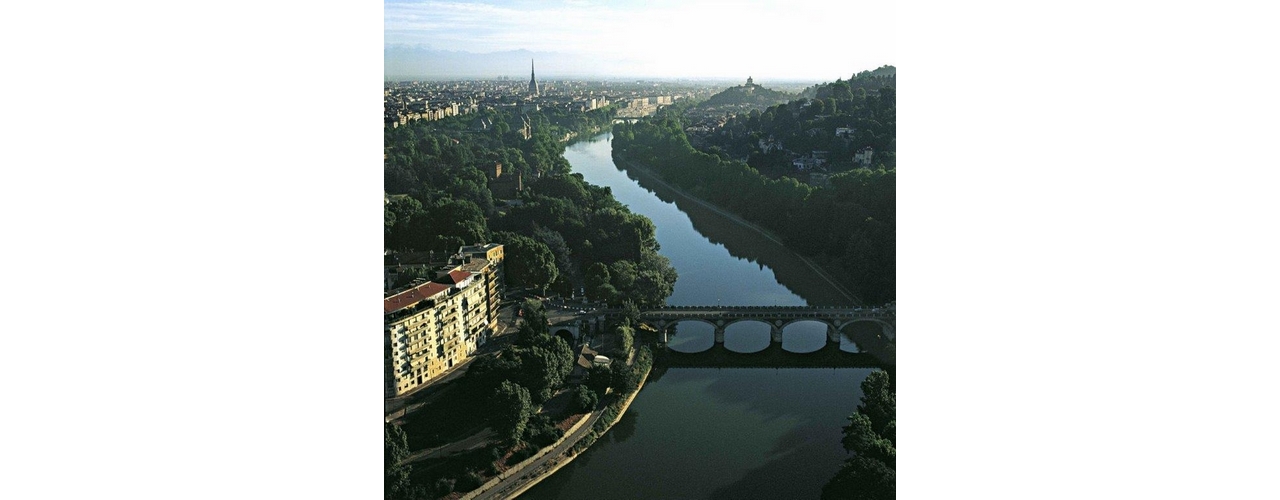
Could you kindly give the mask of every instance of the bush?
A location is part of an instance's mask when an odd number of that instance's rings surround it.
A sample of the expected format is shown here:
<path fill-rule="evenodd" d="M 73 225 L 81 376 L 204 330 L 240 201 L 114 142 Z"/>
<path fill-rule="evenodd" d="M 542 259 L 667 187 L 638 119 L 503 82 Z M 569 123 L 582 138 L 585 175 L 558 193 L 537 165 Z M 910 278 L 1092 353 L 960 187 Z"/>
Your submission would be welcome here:
<path fill-rule="evenodd" d="M 512 455 L 507 459 L 507 465 L 511 466 L 523 461 L 532 456 L 537 452 L 537 448 L 528 445 L 510 454 Z"/>
<path fill-rule="evenodd" d="M 543 414 L 539 414 L 529 420 L 524 436 L 524 440 L 533 445 L 535 449 L 547 446 L 553 443 L 560 438 L 563 434 L 561 430 L 557 428 L 550 418 Z"/>
<path fill-rule="evenodd" d="M 454 491 L 456 482 L 454 479 L 446 478 L 441 478 L 435 482 L 435 489 L 437 496 L 446 496 Z"/>
<path fill-rule="evenodd" d="M 456 491 L 469 492 L 479 487 L 483 482 L 483 477 L 473 470 L 469 470 L 466 474 L 455 483 Z"/>

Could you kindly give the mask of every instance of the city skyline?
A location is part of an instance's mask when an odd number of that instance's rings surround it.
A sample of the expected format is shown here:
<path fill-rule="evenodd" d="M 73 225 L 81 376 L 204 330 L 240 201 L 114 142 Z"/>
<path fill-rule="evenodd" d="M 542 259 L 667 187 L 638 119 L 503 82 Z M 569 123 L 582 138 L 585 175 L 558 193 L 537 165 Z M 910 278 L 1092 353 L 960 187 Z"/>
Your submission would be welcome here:
<path fill-rule="evenodd" d="M 881 3 L 830 4 L 823 2 L 759 2 L 743 5 L 726 2 L 618 2 L 497 0 L 475 3 L 408 0 L 386 2 L 384 13 L 384 77 L 388 79 L 447 79 L 488 78 L 519 75 L 533 57 L 545 79 L 578 78 L 675 78 L 742 79 L 749 75 L 759 80 L 804 80 L 823 81 L 846 78 L 854 72 L 894 63 L 894 6 Z M 779 36 L 799 28 L 807 32 L 805 37 Z"/>

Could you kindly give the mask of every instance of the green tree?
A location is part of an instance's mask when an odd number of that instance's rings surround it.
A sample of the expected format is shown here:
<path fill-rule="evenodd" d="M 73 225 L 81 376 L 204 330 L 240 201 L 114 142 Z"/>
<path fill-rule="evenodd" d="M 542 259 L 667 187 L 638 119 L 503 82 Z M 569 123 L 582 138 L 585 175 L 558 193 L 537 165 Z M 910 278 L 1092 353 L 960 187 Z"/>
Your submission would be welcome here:
<path fill-rule="evenodd" d="M 861 403 L 857 409 L 858 413 L 866 415 L 874 431 L 878 434 L 886 428 L 890 422 L 896 420 L 895 414 L 896 398 L 891 378 L 888 373 L 882 370 L 875 370 L 861 384 L 863 394 Z"/>
<path fill-rule="evenodd" d="M 508 284 L 523 287 L 533 288 L 541 292 L 545 291 L 546 287 L 555 281 L 559 274 L 555 260 L 555 256 L 547 245 L 532 238 L 508 232 L 499 232 L 494 234 L 495 240 L 504 244 L 506 259 L 504 263 Z"/>
<path fill-rule="evenodd" d="M 411 485 L 410 480 L 411 466 L 401 464 L 409 455 L 407 436 L 399 426 L 387 422 L 384 426 L 384 471 L 385 477 L 384 490 L 385 498 L 389 500 L 397 500 L 409 498 Z"/>
<path fill-rule="evenodd" d="M 619 355 L 624 357 L 629 355 L 632 349 L 634 342 L 634 329 L 627 324 L 620 324 L 615 328 L 615 332 L 618 338 L 620 348 L 619 351 Z"/>
<path fill-rule="evenodd" d="M 591 265 L 586 271 L 584 281 L 584 286 L 587 296 L 594 300 L 598 300 L 608 302 L 612 302 L 617 294 L 617 291 L 610 282 L 610 276 L 608 268 L 604 263 L 596 262 Z"/>
<path fill-rule="evenodd" d="M 545 244 L 552 252 L 555 257 L 556 265 L 561 277 L 572 274 L 573 264 L 572 254 L 564 237 L 558 232 L 549 228 L 540 226 L 536 226 L 533 231 L 532 237 L 537 240 Z"/>
<path fill-rule="evenodd" d="M 869 375 L 861 384 L 863 396 L 856 412 L 849 417 L 850 424 L 844 427 L 843 447 L 855 454 L 844 465 L 834 478 L 824 487 L 822 499 L 846 498 L 873 499 L 894 499 L 894 470 L 896 466 L 896 451 L 894 443 L 896 432 L 895 409 L 895 397 L 892 375 L 882 370 L 877 370 Z"/>
<path fill-rule="evenodd" d="M 593 411 L 598 403 L 598 397 L 596 393 L 585 386 L 580 385 L 573 391 L 574 413 L 583 413 Z"/>
<path fill-rule="evenodd" d="M 518 380 L 528 389 L 535 400 L 540 403 L 550 398 L 554 390 L 561 386 L 573 367 L 574 357 L 572 350 L 561 337 L 543 334 L 535 338 L 532 345 L 528 347 L 516 347 L 512 352 L 521 359 L 521 372 Z"/>
<path fill-rule="evenodd" d="M 512 378 L 517 374 L 523 371 L 521 360 L 511 350 L 495 356 L 483 356 L 473 361 L 464 375 L 462 381 L 467 387 L 468 392 L 483 394 L 489 394 L 498 388 L 502 382 Z"/>
<path fill-rule="evenodd" d="M 844 464 L 833 479 L 823 487 L 821 498 L 825 500 L 891 500 L 895 498 L 896 482 L 894 470 L 878 460 L 859 456 L 855 456 Z"/>
<path fill-rule="evenodd" d="M 548 329 L 547 324 L 547 308 L 543 307 L 543 303 L 537 299 L 525 299 L 525 301 L 520 303 L 520 317 L 524 318 L 526 324 L 530 329 L 526 331 L 524 326 L 521 326 L 520 334 L 520 338 L 525 345 L 531 345 L 535 336 L 547 334 Z"/>
<path fill-rule="evenodd" d="M 613 383 L 613 372 L 611 364 L 604 364 L 600 365 L 594 365 L 589 369 L 587 378 L 584 385 L 593 391 L 599 396 L 603 396 L 605 392 Z"/>
<path fill-rule="evenodd" d="M 527 421 L 534 412 L 529 391 L 525 388 L 508 380 L 503 382 L 494 393 L 492 403 L 493 411 L 491 415 L 491 421 L 495 432 L 508 441 L 514 443 L 524 432 Z"/>
<path fill-rule="evenodd" d="M 871 420 L 865 415 L 861 413 L 855 413 L 849 417 L 850 424 L 844 427 L 844 437 L 841 442 L 845 449 L 866 457 L 882 461 L 891 468 L 896 468 L 896 451 L 892 442 L 876 433 L 872 428 Z"/>
<path fill-rule="evenodd" d="M 615 392 L 622 394 L 627 394 L 637 389 L 640 381 L 640 375 L 634 367 L 628 365 L 622 360 L 618 359 L 614 359 L 611 364 L 612 375 L 611 386 Z"/>
<path fill-rule="evenodd" d="M 629 325 L 634 325 L 639 324 L 639 319 L 640 312 L 639 308 L 635 302 L 629 299 L 624 301 L 621 306 L 622 310 L 622 315 Z"/>

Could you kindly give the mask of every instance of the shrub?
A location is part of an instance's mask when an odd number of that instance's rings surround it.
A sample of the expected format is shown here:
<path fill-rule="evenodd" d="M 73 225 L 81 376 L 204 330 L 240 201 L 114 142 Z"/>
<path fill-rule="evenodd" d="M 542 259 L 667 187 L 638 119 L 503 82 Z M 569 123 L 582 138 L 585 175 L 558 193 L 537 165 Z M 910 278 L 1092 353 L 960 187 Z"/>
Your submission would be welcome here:
<path fill-rule="evenodd" d="M 538 450 L 532 446 L 526 446 L 513 452 L 507 461 L 507 465 L 514 465 L 525 460 L 534 455 Z"/>
<path fill-rule="evenodd" d="M 435 489 L 437 496 L 444 496 L 454 492 L 456 480 L 449 478 L 441 478 L 435 482 Z"/>
<path fill-rule="evenodd" d="M 473 470 L 469 470 L 464 476 L 455 482 L 456 491 L 469 492 L 479 487 L 483 482 L 483 477 Z"/>

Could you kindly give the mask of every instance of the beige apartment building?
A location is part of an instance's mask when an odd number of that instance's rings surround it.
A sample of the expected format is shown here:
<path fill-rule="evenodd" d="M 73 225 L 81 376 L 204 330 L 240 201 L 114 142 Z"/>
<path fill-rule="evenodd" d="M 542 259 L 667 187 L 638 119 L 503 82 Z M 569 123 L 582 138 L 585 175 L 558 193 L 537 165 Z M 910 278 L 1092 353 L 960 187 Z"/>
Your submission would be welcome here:
<path fill-rule="evenodd" d="M 501 290 L 502 245 L 487 245 L 483 247 L 463 247 L 451 265 L 440 270 L 434 280 L 414 284 L 405 289 L 394 292 L 384 298 L 384 337 L 386 396 L 392 397 L 401 395 L 425 383 L 468 358 L 496 332 Z M 479 255 L 492 255 L 494 260 L 483 258 Z"/>
<path fill-rule="evenodd" d="M 491 322 L 496 329 L 498 308 L 500 304 L 502 293 L 505 289 L 504 260 L 504 245 L 490 243 L 486 245 L 463 246 L 459 249 L 458 258 L 469 263 L 463 269 L 472 272 L 477 272 L 475 266 L 480 261 L 488 262 L 489 270 L 485 272 L 487 276 L 487 284 Z"/>

